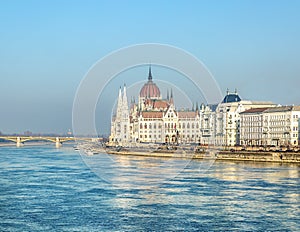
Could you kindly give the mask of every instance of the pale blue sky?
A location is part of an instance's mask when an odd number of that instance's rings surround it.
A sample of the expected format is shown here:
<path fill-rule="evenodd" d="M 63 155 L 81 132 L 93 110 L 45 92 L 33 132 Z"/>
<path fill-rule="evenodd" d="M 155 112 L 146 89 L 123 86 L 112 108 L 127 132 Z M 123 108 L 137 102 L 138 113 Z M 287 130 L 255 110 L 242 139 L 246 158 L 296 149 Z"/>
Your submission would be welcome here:
<path fill-rule="evenodd" d="M 110 52 L 128 45 L 140 43 L 158 43 L 169 44 L 183 49 L 193 54 L 205 64 L 218 82 L 222 90 L 238 88 L 242 98 L 257 100 L 268 100 L 282 104 L 300 104 L 300 64 L 300 1 L 263 1 L 259 0 L 241 1 L 45 1 L 17 1 L 1 0 L 0 5 L 0 107 L 0 131 L 7 133 L 22 132 L 29 130 L 36 132 L 66 132 L 71 126 L 73 100 L 77 87 L 87 71 L 96 61 Z M 147 77 L 146 73 L 140 80 Z"/>

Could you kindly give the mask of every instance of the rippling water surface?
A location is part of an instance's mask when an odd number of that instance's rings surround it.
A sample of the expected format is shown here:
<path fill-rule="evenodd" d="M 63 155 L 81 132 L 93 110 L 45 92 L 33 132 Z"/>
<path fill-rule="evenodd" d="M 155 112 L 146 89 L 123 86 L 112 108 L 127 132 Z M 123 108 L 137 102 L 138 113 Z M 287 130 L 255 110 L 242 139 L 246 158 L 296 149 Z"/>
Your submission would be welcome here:
<path fill-rule="evenodd" d="M 154 178 L 172 173 L 172 167 L 161 166 L 155 176 L 147 179 L 147 172 L 143 173 L 142 178 L 139 172 L 148 166 L 155 166 L 159 159 L 155 158 L 112 156 L 113 164 L 101 154 L 88 159 L 95 164 L 93 169 L 97 174 L 89 168 L 78 153 L 67 147 L 62 148 L 25 146 L 21 148 L 9 147 L 0 147 L 0 231 L 174 231 L 178 230 L 195 231 L 300 231 L 300 189 L 299 185 L 300 167 L 296 165 L 285 165 L 265 163 L 215 162 L 206 173 L 199 171 L 202 161 L 195 160 L 191 161 L 184 171 L 172 179 L 168 179 L 159 185 L 136 185 L 137 180 L 149 182 Z M 103 167 L 103 176 L 113 176 L 118 182 L 110 183 L 99 178 Z M 181 160 L 175 160 L 172 165 L 180 164 Z"/>

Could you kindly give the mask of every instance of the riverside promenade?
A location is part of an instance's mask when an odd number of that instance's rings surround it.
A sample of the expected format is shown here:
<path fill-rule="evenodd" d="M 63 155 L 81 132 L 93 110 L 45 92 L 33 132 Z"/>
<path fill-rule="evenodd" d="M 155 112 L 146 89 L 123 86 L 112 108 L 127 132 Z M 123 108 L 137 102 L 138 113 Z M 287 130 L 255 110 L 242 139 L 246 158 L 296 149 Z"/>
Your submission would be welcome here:
<path fill-rule="evenodd" d="M 196 152 L 190 150 L 184 151 L 186 150 L 154 150 L 154 151 L 143 149 L 128 149 L 124 148 L 120 149 L 114 149 L 110 148 L 106 149 L 106 153 L 110 154 L 121 155 L 131 155 L 140 156 L 159 157 L 174 158 L 193 159 L 213 159 L 218 160 L 241 161 L 269 162 L 286 163 L 300 163 L 300 152 L 279 152 L 267 151 L 263 152 L 257 151 L 225 151 L 211 150 Z"/>

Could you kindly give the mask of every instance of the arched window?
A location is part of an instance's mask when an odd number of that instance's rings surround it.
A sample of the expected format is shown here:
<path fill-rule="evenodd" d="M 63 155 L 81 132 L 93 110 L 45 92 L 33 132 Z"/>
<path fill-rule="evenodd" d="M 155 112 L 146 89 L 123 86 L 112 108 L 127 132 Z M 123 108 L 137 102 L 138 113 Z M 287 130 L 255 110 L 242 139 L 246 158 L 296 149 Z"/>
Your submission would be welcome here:
<path fill-rule="evenodd" d="M 187 129 L 191 128 L 190 127 L 190 124 L 188 122 L 187 124 Z"/>
<path fill-rule="evenodd" d="M 144 129 L 147 129 L 147 124 L 145 122 L 144 127 Z"/>

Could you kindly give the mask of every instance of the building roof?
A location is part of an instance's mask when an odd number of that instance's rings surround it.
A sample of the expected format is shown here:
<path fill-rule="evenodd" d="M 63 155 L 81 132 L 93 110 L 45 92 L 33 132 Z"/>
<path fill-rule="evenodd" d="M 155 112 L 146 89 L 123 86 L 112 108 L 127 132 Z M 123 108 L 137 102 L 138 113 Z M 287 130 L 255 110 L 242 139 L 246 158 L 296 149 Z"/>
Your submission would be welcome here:
<path fill-rule="evenodd" d="M 178 118 L 195 118 L 197 115 L 197 111 L 179 111 L 178 114 Z"/>
<path fill-rule="evenodd" d="M 222 103 L 226 103 L 239 102 L 241 101 L 241 99 L 237 93 L 227 93 L 227 94 L 224 98 L 222 102 Z"/>
<path fill-rule="evenodd" d="M 164 109 L 168 108 L 169 104 L 168 101 L 164 100 L 160 100 L 156 101 L 153 101 L 153 108 L 162 109 L 160 108 Z"/>
<path fill-rule="evenodd" d="M 278 106 L 276 107 L 268 107 L 256 108 L 252 108 L 245 111 L 241 112 L 241 114 L 254 113 L 259 113 L 263 112 L 268 113 L 279 112 L 296 111 L 300 111 L 300 106 Z"/>
<path fill-rule="evenodd" d="M 162 118 L 163 116 L 163 112 L 155 111 L 142 111 L 141 114 L 143 118 Z"/>
<path fill-rule="evenodd" d="M 140 97 L 149 98 L 159 98 L 161 94 L 160 95 L 160 91 L 156 84 L 152 81 L 152 78 L 151 67 L 149 67 L 148 81 L 144 85 L 140 91 Z"/>
<path fill-rule="evenodd" d="M 260 113 L 265 111 L 270 108 L 266 107 L 263 107 L 261 108 L 252 108 L 245 111 L 241 112 L 241 114 L 254 113 Z"/>
<path fill-rule="evenodd" d="M 273 107 L 269 108 L 264 112 L 270 113 L 275 112 L 279 112 L 294 111 L 300 111 L 300 106 L 281 106 L 277 107 Z"/>
<path fill-rule="evenodd" d="M 251 101 L 251 104 L 254 105 L 277 105 L 271 101 Z"/>

